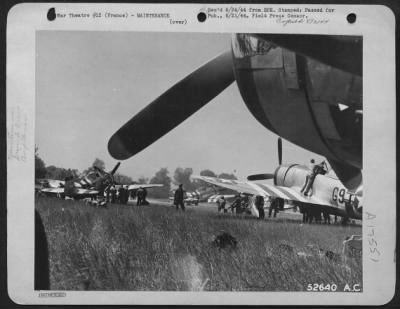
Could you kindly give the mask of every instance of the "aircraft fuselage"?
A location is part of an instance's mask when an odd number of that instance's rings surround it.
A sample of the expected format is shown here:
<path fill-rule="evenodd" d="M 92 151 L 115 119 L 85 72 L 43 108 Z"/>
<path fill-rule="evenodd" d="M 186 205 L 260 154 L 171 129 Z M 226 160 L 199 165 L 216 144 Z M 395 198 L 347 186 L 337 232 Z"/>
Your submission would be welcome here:
<path fill-rule="evenodd" d="M 327 210 L 331 213 L 336 215 L 358 219 L 362 218 L 361 209 L 362 197 L 350 192 L 337 178 L 327 175 L 316 175 L 312 188 L 312 198 L 318 200 L 322 206 L 334 205 L 334 207 L 330 206 Z M 291 165 L 280 165 L 275 172 L 274 181 L 275 185 L 294 189 L 299 192 L 305 186 L 306 178 L 310 173 L 310 171 L 307 167 L 297 164 Z M 304 196 L 304 200 L 303 204 L 307 204 L 307 197 Z"/>

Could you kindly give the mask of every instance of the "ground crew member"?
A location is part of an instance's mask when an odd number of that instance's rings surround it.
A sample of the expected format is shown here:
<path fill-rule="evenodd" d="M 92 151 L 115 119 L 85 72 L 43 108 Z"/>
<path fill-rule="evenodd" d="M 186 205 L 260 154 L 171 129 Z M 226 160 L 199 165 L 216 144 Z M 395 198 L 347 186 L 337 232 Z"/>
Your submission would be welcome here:
<path fill-rule="evenodd" d="M 283 209 L 284 204 L 284 200 L 282 198 L 276 197 L 271 199 L 273 200 L 272 201 L 270 205 L 268 217 L 270 218 L 272 214 L 272 211 L 274 211 L 274 213 L 273 217 L 276 218 L 276 216 L 280 209 Z"/>
<path fill-rule="evenodd" d="M 123 204 L 127 204 L 128 198 L 128 190 L 122 186 L 121 186 L 119 195 L 120 203 Z"/>
<path fill-rule="evenodd" d="M 330 224 L 330 218 L 331 220 L 329 212 L 327 210 L 323 210 L 322 213 L 323 213 L 324 221 L 325 224 Z"/>
<path fill-rule="evenodd" d="M 262 196 L 256 196 L 255 203 L 255 205 L 258 211 L 259 215 L 258 219 L 263 219 L 265 218 L 264 205 L 264 197 Z"/>
<path fill-rule="evenodd" d="M 124 200 L 124 204 L 127 204 L 129 200 L 129 193 L 130 193 L 128 189 L 128 185 L 126 185 L 125 188 Z"/>
<path fill-rule="evenodd" d="M 231 212 L 233 213 L 235 212 L 235 208 L 236 208 L 236 212 L 237 214 L 237 209 L 240 208 L 241 203 L 241 199 L 240 194 L 237 194 L 234 201 L 231 205 L 230 208 L 231 208 Z"/>
<path fill-rule="evenodd" d="M 175 191 L 174 198 L 174 203 L 176 207 L 176 211 L 180 210 L 179 209 L 179 206 L 181 206 L 182 211 L 185 211 L 184 200 L 184 193 L 183 186 L 184 185 L 180 184 L 178 189 Z"/>
<path fill-rule="evenodd" d="M 118 201 L 121 205 L 123 202 L 124 190 L 123 186 L 120 186 L 118 190 Z"/>
<path fill-rule="evenodd" d="M 111 203 L 115 203 L 116 199 L 116 189 L 113 185 L 111 188 Z"/>
<path fill-rule="evenodd" d="M 225 196 L 221 196 L 218 201 L 217 204 L 218 202 L 218 212 L 219 212 L 222 210 L 225 214 L 227 210 L 225 209 L 226 201 L 224 197 Z"/>
<path fill-rule="evenodd" d="M 148 205 L 148 203 L 146 199 L 147 195 L 147 192 L 146 188 L 143 188 L 143 194 L 142 205 Z"/>
<path fill-rule="evenodd" d="M 302 189 L 301 188 L 301 192 L 302 194 L 307 187 L 308 189 L 310 178 L 313 174 L 314 169 L 315 165 L 315 160 L 313 159 L 311 159 L 309 165 L 309 173 L 307 174 L 305 183 Z M 306 195 L 305 193 L 304 195 Z"/>
<path fill-rule="evenodd" d="M 249 195 L 245 194 L 242 194 L 242 200 L 240 212 L 243 213 L 241 212 L 246 212 L 246 214 L 249 210 L 248 207 L 249 209 L 249 204 L 250 200 Z"/>
<path fill-rule="evenodd" d="M 105 190 L 106 196 L 106 201 L 107 203 L 110 202 L 110 188 L 112 187 L 108 186 L 107 186 Z"/>
<path fill-rule="evenodd" d="M 136 196 L 137 194 L 137 206 L 139 206 L 143 204 L 144 191 L 142 187 L 140 187 L 137 191 Z"/>
<path fill-rule="evenodd" d="M 313 186 L 313 183 L 317 175 L 319 174 L 323 175 L 327 173 L 328 169 L 327 165 L 325 161 L 323 161 L 319 164 L 314 166 L 311 172 L 308 176 L 308 179 L 307 179 L 305 188 L 304 193 L 305 197 L 306 195 L 307 197 L 310 190 Z"/>

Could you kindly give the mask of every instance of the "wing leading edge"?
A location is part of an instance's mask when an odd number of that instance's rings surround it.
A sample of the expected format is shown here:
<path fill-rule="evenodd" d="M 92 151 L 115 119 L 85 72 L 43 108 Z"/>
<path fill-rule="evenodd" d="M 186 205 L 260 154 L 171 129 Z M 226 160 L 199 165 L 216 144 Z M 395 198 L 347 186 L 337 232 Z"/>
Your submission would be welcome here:
<path fill-rule="evenodd" d="M 149 188 L 158 187 L 162 187 L 165 185 L 161 184 L 133 184 L 128 186 L 128 190 L 136 190 L 140 188 Z"/>
<path fill-rule="evenodd" d="M 312 196 L 310 197 L 303 196 L 300 192 L 298 192 L 294 189 L 286 187 L 272 185 L 264 182 L 255 182 L 247 181 L 231 180 L 219 178 L 204 176 L 192 176 L 193 178 L 202 180 L 211 184 L 236 191 L 242 193 L 246 193 L 252 195 L 260 195 L 266 197 L 278 197 L 284 199 L 303 203 L 316 204 L 328 206 L 335 206 L 327 202 L 319 199 Z"/>

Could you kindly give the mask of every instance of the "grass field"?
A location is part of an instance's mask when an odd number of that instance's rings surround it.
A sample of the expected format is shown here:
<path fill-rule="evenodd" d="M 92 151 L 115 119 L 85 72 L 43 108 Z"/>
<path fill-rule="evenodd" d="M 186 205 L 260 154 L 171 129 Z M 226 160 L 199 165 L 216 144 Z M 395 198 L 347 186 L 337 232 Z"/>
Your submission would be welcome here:
<path fill-rule="evenodd" d="M 319 249 L 341 253 L 345 236 L 361 233 L 361 226 L 320 225 L 316 224 L 302 225 L 300 221 L 279 219 L 262 221 L 251 218 L 229 216 L 200 210 L 202 206 L 189 207 L 185 213 L 177 212 L 171 207 L 153 205 L 140 207 L 110 204 L 107 209 L 94 208 L 78 201 L 67 201 L 49 198 L 39 198 L 36 202 L 36 208 L 42 217 L 49 243 L 51 290 L 125 290 L 180 291 L 195 290 L 218 291 L 305 291 L 310 283 L 336 284 L 339 288 L 345 285 L 362 284 L 362 264 L 351 260 L 343 261 L 333 261 L 315 253 Z M 238 240 L 237 249 L 220 249 L 212 245 L 212 239 L 222 231 L 228 232 Z M 307 257 L 299 256 L 298 252 L 311 254 Z"/>

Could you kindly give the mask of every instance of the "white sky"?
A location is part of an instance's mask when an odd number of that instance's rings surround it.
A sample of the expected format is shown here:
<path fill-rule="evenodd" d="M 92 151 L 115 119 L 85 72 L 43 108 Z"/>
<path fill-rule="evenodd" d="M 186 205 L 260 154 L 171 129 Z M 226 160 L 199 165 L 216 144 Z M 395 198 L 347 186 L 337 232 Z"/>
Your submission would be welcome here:
<path fill-rule="evenodd" d="M 148 33 L 128 32 L 39 31 L 37 35 L 36 88 L 36 144 L 39 148 L 39 154 L 47 165 L 83 170 L 90 166 L 96 157 L 104 160 L 108 171 L 117 163 L 109 154 L 107 148 L 108 140 L 117 129 L 145 106 L 175 83 L 204 63 L 230 47 L 230 35 L 220 34 Z M 122 162 L 119 172 L 135 178 L 142 176 L 151 178 L 161 167 L 167 167 L 172 175 L 176 167 L 192 167 L 195 174 L 206 168 L 218 173 L 224 172 L 235 173 L 240 180 L 251 174 L 274 171 L 277 166 L 277 136 L 266 129 L 250 114 L 241 97 L 235 82 L 207 105 L 172 131 L 135 156 Z M 321 158 L 284 140 L 283 145 L 283 162 L 307 164 L 310 158 Z"/>

